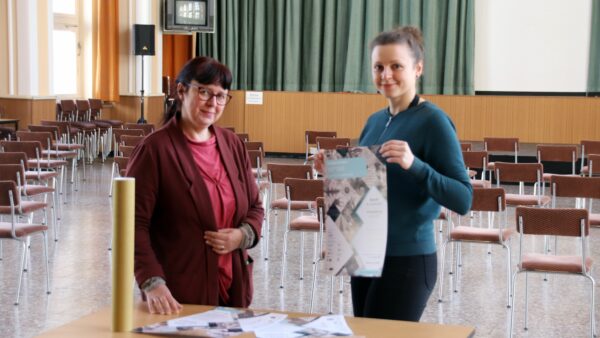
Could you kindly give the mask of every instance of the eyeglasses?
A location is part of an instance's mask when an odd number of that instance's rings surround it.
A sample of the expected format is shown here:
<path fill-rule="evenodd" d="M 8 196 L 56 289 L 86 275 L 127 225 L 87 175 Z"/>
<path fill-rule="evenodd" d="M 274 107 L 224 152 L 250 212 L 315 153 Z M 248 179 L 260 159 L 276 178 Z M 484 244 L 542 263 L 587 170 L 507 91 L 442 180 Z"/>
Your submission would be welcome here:
<path fill-rule="evenodd" d="M 198 97 L 203 101 L 208 101 L 212 99 L 214 97 L 216 98 L 216 102 L 218 105 L 225 106 L 232 98 L 233 97 L 227 94 L 214 94 L 205 88 L 201 86 L 189 83 L 186 83 L 187 86 L 196 88 L 197 89 Z"/>

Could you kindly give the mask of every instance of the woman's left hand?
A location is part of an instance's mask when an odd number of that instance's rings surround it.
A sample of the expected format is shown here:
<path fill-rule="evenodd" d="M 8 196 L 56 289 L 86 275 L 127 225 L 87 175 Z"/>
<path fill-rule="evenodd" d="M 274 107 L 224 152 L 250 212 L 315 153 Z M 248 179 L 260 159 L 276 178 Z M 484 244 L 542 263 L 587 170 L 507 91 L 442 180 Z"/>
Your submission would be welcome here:
<path fill-rule="evenodd" d="M 414 156 L 407 142 L 398 140 L 390 140 L 382 145 L 379 151 L 381 155 L 385 158 L 388 163 L 396 163 L 400 165 L 403 169 L 408 170 L 412 165 L 414 161 Z"/>
<path fill-rule="evenodd" d="M 239 248 L 243 239 L 243 234 L 241 230 L 237 228 L 227 228 L 225 229 L 221 229 L 216 232 L 214 231 L 205 231 L 204 239 L 205 239 L 207 245 L 211 246 L 214 252 L 220 255 L 228 253 Z"/>

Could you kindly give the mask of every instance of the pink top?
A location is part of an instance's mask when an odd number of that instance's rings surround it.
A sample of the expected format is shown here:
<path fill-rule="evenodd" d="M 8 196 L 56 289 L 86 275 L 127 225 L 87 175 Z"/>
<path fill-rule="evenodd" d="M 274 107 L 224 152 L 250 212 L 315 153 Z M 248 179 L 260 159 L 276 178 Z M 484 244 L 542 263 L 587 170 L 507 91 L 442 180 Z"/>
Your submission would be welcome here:
<path fill-rule="evenodd" d="M 202 142 L 197 142 L 187 139 L 189 147 L 192 153 L 194 160 L 198 167 L 209 193 L 208 197 L 219 229 L 232 228 L 233 226 L 232 221 L 235 211 L 236 202 L 231 183 L 223 164 L 214 134 L 209 140 Z M 229 300 L 229 296 L 228 291 L 232 282 L 232 260 L 231 253 L 220 255 L 218 263 L 219 267 L 219 294 L 222 300 L 227 304 Z"/>

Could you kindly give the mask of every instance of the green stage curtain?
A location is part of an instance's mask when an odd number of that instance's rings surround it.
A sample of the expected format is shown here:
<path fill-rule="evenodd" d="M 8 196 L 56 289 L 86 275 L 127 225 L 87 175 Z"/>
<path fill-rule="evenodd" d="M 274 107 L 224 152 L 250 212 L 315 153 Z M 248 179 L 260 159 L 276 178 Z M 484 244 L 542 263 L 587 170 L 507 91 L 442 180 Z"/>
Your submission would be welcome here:
<path fill-rule="evenodd" d="M 198 34 L 197 54 L 211 56 L 228 65 L 234 74 L 233 89 L 254 90 L 308 91 L 330 91 L 374 92 L 371 75 L 369 43 L 379 32 L 403 25 L 416 25 L 423 31 L 426 51 L 425 72 L 420 84 L 420 92 L 428 94 L 474 94 L 474 0 L 454 0 L 444 1 L 422 0 L 219 0 L 217 4 L 216 27 L 214 34 Z"/>

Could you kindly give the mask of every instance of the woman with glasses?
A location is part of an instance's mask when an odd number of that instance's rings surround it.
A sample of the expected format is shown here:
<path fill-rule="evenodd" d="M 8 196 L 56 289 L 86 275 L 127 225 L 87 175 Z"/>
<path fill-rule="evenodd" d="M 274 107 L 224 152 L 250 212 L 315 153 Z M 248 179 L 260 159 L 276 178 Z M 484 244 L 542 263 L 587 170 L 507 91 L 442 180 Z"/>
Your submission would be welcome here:
<path fill-rule="evenodd" d="M 135 275 L 150 313 L 170 314 L 180 312 L 183 303 L 248 307 L 252 298 L 252 260 L 245 250 L 256 245 L 260 237 L 263 210 L 245 146 L 233 132 L 215 126 L 231 97 L 228 93 L 232 80 L 231 72 L 226 66 L 209 57 L 199 57 L 191 60 L 182 68 L 176 80 L 177 86 L 176 100 L 165 116 L 164 126 L 144 139 L 134 151 L 128 165 L 127 176 L 136 177 L 135 236 Z"/>

